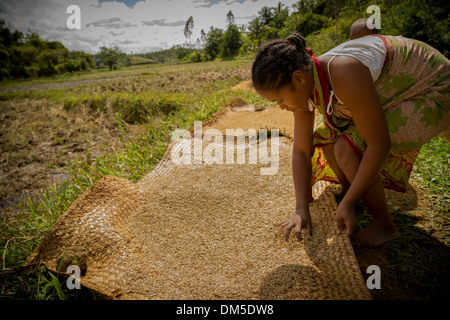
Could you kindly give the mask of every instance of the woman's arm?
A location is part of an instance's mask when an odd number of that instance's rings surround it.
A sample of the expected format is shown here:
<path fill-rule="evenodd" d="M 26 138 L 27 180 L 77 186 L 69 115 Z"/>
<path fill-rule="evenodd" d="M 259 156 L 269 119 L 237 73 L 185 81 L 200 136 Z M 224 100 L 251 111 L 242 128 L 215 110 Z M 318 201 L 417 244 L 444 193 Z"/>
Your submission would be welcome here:
<path fill-rule="evenodd" d="M 296 210 L 301 209 L 309 208 L 309 193 L 311 177 L 311 160 L 313 148 L 312 145 L 313 141 L 314 119 L 314 112 L 300 110 L 293 112 L 294 118 L 294 142 L 292 156 L 292 165 L 296 199 Z"/>
<path fill-rule="evenodd" d="M 364 153 L 358 169 L 349 189 L 342 201 L 344 203 L 348 205 L 354 205 L 371 185 L 377 177 L 384 162 L 390 150 L 391 143 L 387 121 L 376 91 L 369 71 L 365 66 L 352 57 L 340 56 L 334 59 L 332 66 L 332 78 L 335 93 L 348 107 L 351 113 L 355 125 L 358 131 L 365 141 L 367 147 Z"/>
<path fill-rule="evenodd" d="M 294 143 L 292 155 L 292 163 L 296 202 L 296 209 L 294 214 L 287 220 L 277 225 L 281 228 L 284 228 L 284 235 L 287 241 L 291 229 L 295 227 L 295 233 L 298 239 L 301 240 L 301 231 L 304 227 L 311 235 L 312 229 L 309 208 L 309 190 L 311 178 L 311 168 L 312 142 L 314 122 L 314 112 L 309 112 L 307 107 L 306 110 L 301 109 L 293 112 L 294 118 Z"/>

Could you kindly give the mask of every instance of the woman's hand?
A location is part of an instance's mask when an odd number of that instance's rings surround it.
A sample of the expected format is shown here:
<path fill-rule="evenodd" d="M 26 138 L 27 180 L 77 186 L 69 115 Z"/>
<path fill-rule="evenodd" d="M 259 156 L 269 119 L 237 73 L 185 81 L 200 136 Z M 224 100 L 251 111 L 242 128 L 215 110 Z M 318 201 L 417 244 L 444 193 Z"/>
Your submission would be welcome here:
<path fill-rule="evenodd" d="M 354 231 L 356 227 L 357 221 L 355 210 L 353 205 L 345 203 L 343 200 L 339 205 L 336 211 L 336 218 L 337 228 L 336 232 L 337 234 L 341 234 L 344 228 L 345 227 L 346 227 L 348 236 L 352 236 Z"/>
<path fill-rule="evenodd" d="M 287 241 L 289 237 L 290 232 L 294 227 L 296 237 L 301 241 L 302 240 L 301 233 L 302 229 L 306 229 L 311 236 L 312 230 L 311 219 L 310 214 L 308 209 L 301 208 L 296 210 L 294 214 L 288 219 L 277 225 L 280 229 L 284 228 L 284 232 L 285 240 Z"/>

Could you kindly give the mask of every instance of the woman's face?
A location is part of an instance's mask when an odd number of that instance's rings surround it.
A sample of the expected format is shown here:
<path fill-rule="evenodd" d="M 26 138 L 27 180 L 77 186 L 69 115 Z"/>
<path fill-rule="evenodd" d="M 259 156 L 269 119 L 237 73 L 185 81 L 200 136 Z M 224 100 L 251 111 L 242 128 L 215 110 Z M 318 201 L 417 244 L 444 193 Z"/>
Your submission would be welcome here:
<path fill-rule="evenodd" d="M 299 71 L 295 71 L 292 77 L 292 83 L 284 86 L 278 90 L 258 90 L 259 95 L 269 101 L 273 102 L 277 102 L 281 109 L 293 112 L 304 108 L 308 109 L 308 100 L 314 89 L 314 81 L 308 77 L 306 73 Z"/>

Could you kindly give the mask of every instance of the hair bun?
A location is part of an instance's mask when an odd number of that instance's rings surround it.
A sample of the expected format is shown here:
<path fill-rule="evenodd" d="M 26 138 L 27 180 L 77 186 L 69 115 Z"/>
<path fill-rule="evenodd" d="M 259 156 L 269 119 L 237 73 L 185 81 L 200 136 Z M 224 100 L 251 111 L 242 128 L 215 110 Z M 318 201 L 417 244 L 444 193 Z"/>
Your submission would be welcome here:
<path fill-rule="evenodd" d="M 305 38 L 300 34 L 296 32 L 294 32 L 294 33 L 287 37 L 286 40 L 297 47 L 297 49 L 302 51 L 306 50 L 306 46 L 307 44 Z"/>

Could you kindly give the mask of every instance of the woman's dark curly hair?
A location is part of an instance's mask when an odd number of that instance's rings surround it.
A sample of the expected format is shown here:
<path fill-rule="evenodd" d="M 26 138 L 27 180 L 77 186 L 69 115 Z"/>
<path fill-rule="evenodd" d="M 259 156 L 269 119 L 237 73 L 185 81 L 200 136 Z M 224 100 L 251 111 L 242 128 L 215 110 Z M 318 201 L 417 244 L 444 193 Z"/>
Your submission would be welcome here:
<path fill-rule="evenodd" d="M 256 89 L 261 90 L 267 90 L 271 89 L 278 90 L 286 84 L 292 85 L 291 81 L 293 73 L 298 70 L 306 71 L 310 69 L 312 65 L 312 60 L 306 48 L 306 40 L 300 33 L 295 32 L 286 39 L 276 39 L 265 42 L 259 49 L 256 55 L 252 68 L 252 81 Z"/>

